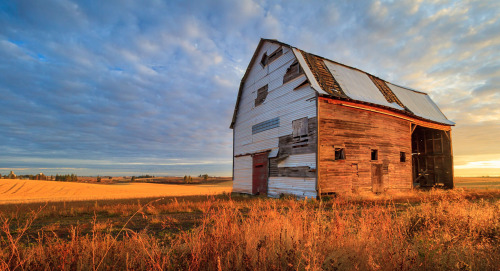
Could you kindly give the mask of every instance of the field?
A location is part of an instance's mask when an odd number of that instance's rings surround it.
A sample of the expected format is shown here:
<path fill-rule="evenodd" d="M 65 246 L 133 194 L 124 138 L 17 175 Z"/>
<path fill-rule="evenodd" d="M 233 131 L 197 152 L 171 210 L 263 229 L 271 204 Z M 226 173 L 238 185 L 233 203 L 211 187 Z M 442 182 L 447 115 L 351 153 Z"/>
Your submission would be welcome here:
<path fill-rule="evenodd" d="M 135 198 L 196 195 L 207 195 L 225 193 L 230 193 L 232 189 L 232 181 L 227 181 L 218 183 L 189 185 L 164 184 L 146 183 L 135 183 L 127 182 L 123 183 L 105 184 L 65 182 L 26 180 L 20 180 L 0 179 L 0 204 L 11 203 L 45 202 L 48 201 L 72 201 L 91 200 L 114 199 Z"/>
<path fill-rule="evenodd" d="M 455 186 L 459 188 L 465 188 L 486 189 L 500 189 L 500 177 L 455 177 Z"/>
<path fill-rule="evenodd" d="M 166 270 L 322 270 L 500 270 L 500 189 L 470 189 L 458 188 L 453 190 L 437 190 L 374 194 L 354 194 L 316 200 L 298 200 L 288 197 L 277 199 L 230 194 L 218 195 L 106 200 L 70 201 L 58 201 L 46 203 L 0 204 L 0 270 L 44 270 L 48 269 L 77 270 Z"/>

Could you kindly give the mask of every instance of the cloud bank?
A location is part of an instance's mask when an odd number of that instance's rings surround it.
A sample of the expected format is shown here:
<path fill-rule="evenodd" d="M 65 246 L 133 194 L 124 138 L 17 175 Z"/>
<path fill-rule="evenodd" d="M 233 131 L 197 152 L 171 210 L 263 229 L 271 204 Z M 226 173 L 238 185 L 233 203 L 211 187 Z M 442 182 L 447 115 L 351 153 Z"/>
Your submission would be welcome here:
<path fill-rule="evenodd" d="M 498 165 L 489 161 L 500 161 L 500 146 L 497 142 L 500 134 L 500 3 L 496 1 L 324 1 L 311 2 L 293 1 L 156 1 L 145 3 L 138 1 L 107 1 L 95 3 L 67 1 L 21 1 L 0 3 L 0 168 L 21 168 L 20 173 L 36 173 L 41 170 L 61 173 L 130 175 L 144 173 L 163 175 L 203 174 L 231 175 L 232 131 L 228 129 L 240 80 L 260 38 L 274 38 L 302 49 L 366 71 L 392 82 L 428 92 L 449 119 L 458 123 L 453 133 L 456 174 L 467 175 L 473 165 Z M 489 160 L 476 160 L 482 155 Z"/>

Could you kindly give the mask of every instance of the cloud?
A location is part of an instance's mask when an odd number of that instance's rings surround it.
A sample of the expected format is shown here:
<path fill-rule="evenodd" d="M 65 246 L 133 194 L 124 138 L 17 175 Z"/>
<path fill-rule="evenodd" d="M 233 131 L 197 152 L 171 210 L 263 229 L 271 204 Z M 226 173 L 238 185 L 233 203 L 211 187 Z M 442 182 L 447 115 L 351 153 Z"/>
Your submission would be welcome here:
<path fill-rule="evenodd" d="M 8 165 L 61 168 L 57 165 L 66 161 L 64 168 L 86 168 L 79 172 L 91 172 L 105 169 L 109 172 L 153 170 L 183 175 L 182 171 L 231 172 L 232 131 L 228 129 L 240 81 L 260 38 L 276 38 L 305 50 L 361 69 L 393 82 L 429 92 L 447 116 L 457 123 L 454 133 L 455 155 L 468 155 L 483 152 L 500 154 L 500 150 L 493 142 L 500 132 L 495 124 L 500 120 L 500 114 L 496 108 L 500 101 L 499 61 L 500 57 L 500 5 L 495 1 L 350 1 L 346 2 L 258 1 L 156 1 L 146 4 L 134 1 L 105 1 L 96 6 L 91 2 L 67 1 L 19 1 L 0 4 L 0 112 L 0 132 L 1 162 L 20 158 Z M 197 164 L 196 160 L 221 162 L 221 166 Z M 182 166 L 163 161 L 174 158 L 182 160 Z M 134 161 L 144 161 L 158 166 L 147 167 Z"/>

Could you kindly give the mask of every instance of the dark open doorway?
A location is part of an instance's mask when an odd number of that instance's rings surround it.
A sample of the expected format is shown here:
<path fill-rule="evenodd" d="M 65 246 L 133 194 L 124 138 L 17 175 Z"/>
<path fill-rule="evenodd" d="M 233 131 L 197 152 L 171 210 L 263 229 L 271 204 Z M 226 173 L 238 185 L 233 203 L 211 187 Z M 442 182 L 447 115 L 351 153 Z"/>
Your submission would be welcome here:
<path fill-rule="evenodd" d="M 412 154 L 413 176 L 414 187 L 433 187 L 437 186 L 449 188 L 453 188 L 453 168 L 451 142 L 451 135 L 449 131 L 445 131 L 417 126 L 412 128 Z"/>

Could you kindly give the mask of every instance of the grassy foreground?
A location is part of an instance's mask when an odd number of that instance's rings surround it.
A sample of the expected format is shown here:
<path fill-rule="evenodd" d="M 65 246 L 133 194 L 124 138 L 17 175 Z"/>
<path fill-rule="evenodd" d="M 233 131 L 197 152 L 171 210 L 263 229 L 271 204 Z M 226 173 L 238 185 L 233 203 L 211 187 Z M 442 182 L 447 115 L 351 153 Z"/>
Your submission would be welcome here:
<path fill-rule="evenodd" d="M 271 199 L 255 197 L 223 195 L 207 197 L 167 198 L 156 200 L 136 200 L 73 202 L 59 202 L 44 204 L 0 205 L 0 270 L 43 270 L 52 269 L 75 270 L 136 270 L 140 269 L 195 270 L 321 270 L 500 270 L 500 190 L 471 190 L 457 189 L 447 191 L 436 190 L 380 195 L 354 195 L 322 200 Z"/>

